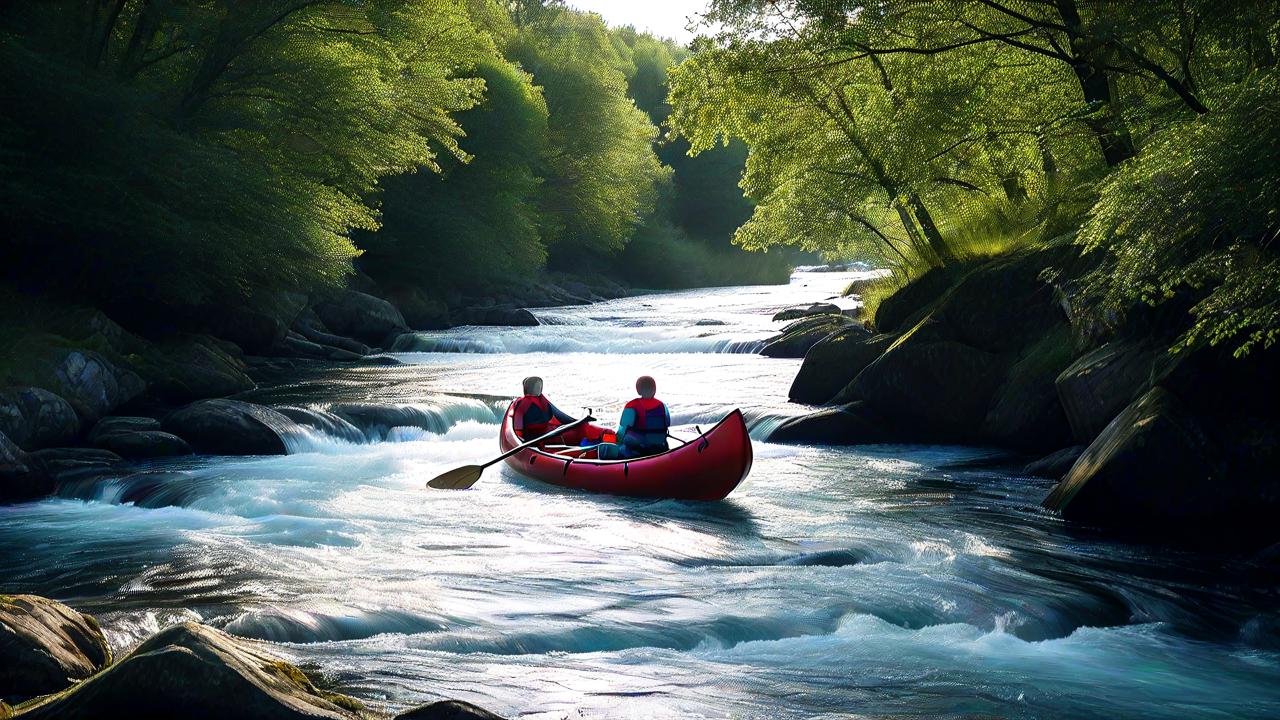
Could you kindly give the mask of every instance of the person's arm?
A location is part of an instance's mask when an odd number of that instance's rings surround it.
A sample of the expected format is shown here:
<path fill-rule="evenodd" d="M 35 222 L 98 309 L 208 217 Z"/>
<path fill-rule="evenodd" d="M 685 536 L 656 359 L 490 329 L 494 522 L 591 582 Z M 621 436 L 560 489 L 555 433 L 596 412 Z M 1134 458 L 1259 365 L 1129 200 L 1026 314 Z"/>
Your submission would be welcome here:
<path fill-rule="evenodd" d="M 622 414 L 617 429 L 616 433 L 618 441 L 621 442 L 621 440 L 632 425 L 634 425 L 636 418 L 636 414 L 634 408 L 625 408 Z"/>
<path fill-rule="evenodd" d="M 666 418 L 666 422 L 668 429 L 671 427 L 672 423 L 671 415 L 668 407 L 664 402 L 663 404 L 664 413 Z"/>
<path fill-rule="evenodd" d="M 517 435 L 519 437 L 523 438 L 524 432 L 524 413 L 520 411 L 518 407 L 513 413 L 513 429 Z"/>
<path fill-rule="evenodd" d="M 563 424 L 573 423 L 576 419 L 558 409 L 554 404 L 549 402 L 548 405 L 553 418 Z"/>

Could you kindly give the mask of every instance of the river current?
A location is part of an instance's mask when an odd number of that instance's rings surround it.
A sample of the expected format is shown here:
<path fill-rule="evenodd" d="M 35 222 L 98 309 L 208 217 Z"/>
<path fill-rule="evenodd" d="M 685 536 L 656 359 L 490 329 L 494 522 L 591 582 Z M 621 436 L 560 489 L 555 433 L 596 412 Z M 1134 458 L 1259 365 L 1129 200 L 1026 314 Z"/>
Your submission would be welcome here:
<path fill-rule="evenodd" d="M 1038 508 L 1051 483 L 1019 473 L 1024 460 L 981 448 L 914 446 L 835 448 L 773 445 L 762 440 L 780 420 L 807 410 L 785 400 L 799 361 L 764 358 L 755 352 L 782 325 L 769 319 L 780 307 L 832 298 L 857 274 L 800 272 L 785 286 L 694 290 L 535 312 L 544 324 L 533 328 L 466 328 L 419 335 L 398 345 L 402 365 L 319 368 L 267 381 L 249 400 L 323 408 L 338 401 L 404 405 L 404 423 L 290 434 L 288 456 L 190 459 L 151 463 L 67 486 L 56 499 L 0 508 L 0 592 L 45 594 L 97 615 L 118 653 L 168 624 L 192 618 L 264 642 L 338 690 L 392 710 L 443 697 L 466 699 L 506 716 L 529 718 L 786 718 L 984 716 L 1028 718 L 1280 717 L 1280 624 L 1275 576 L 1229 557 L 1122 542 L 1068 526 Z M 749 478 L 725 501 L 707 504 L 612 498 L 560 491 L 495 467 L 470 491 L 431 491 L 423 483 L 445 469 L 493 456 L 500 410 L 530 373 L 545 377 L 548 396 L 565 411 L 615 419 L 638 374 L 653 374 L 682 434 L 741 406 L 754 430 L 756 462 Z"/>

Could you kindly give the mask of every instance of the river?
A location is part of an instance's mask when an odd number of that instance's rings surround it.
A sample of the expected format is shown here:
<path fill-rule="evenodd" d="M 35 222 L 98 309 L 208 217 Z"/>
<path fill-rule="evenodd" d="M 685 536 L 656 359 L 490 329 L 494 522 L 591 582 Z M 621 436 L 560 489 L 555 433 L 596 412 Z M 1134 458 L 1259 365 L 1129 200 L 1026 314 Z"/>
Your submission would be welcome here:
<path fill-rule="evenodd" d="M 0 509 L 0 590 L 52 596 L 98 616 L 118 652 L 174 621 L 194 619 L 273 644 L 271 650 L 315 672 L 336 689 L 393 709 L 441 697 L 464 698 L 501 714 L 531 718 L 958 716 L 972 713 L 1031 718 L 1280 717 L 1280 660 L 1275 583 L 1231 558 L 1109 540 L 1067 526 L 1037 507 L 1051 484 L 1019 474 L 1021 461 L 981 447 L 877 446 L 841 449 L 772 445 L 761 440 L 781 419 L 805 410 L 785 400 L 799 361 L 764 358 L 753 351 L 780 325 L 769 320 L 775 309 L 833 297 L 855 274 L 802 272 L 788 286 L 694 290 L 535 312 L 545 324 L 535 328 L 475 328 L 418 334 L 396 365 L 320 368 L 263 384 L 251 399 L 319 407 L 345 400 L 404 404 L 406 424 L 339 437 L 310 432 L 290 436 L 286 457 L 188 459 L 140 465 L 126 474 L 68 485 L 58 498 Z M 423 483 L 443 470 L 495 454 L 498 411 L 529 373 L 545 377 L 548 395 L 564 410 L 615 418 L 637 374 L 654 375 L 682 433 L 741 406 L 754 429 L 756 462 L 749 478 L 724 502 L 705 504 L 589 496 L 544 486 L 495 467 L 471 491 L 431 491 Z"/>

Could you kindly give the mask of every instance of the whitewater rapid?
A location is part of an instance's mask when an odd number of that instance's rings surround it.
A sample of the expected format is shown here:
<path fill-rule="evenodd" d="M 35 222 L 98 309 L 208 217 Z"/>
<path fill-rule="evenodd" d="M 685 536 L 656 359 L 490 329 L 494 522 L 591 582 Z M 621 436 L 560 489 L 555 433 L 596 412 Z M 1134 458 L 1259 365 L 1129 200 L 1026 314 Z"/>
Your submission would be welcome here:
<path fill-rule="evenodd" d="M 391 710 L 442 697 L 467 699 L 508 717 L 551 718 L 950 716 L 1155 718 L 1280 716 L 1280 622 L 1274 588 L 1239 560 L 1109 540 L 1064 525 L 1038 508 L 1049 484 L 1020 474 L 1021 459 L 978 448 L 880 446 L 838 449 L 765 443 L 769 428 L 804 409 L 785 400 L 799 361 L 764 358 L 752 352 L 781 326 L 769 317 L 785 305 L 828 300 L 859 274 L 802 272 L 788 286 L 702 290 L 627 298 L 590 306 L 535 311 L 545 325 L 533 328 L 466 328 L 403 339 L 397 367 L 334 366 L 272 379 L 250 399 L 344 420 L 290 434 L 286 457 L 173 459 L 69 484 L 57 498 L 0 509 L 0 591 L 45 594 L 97 615 L 117 653 L 168 624 L 193 619 L 266 642 L 337 689 Z M 745 410 L 757 440 L 752 475 L 726 502 L 703 504 L 588 496 L 538 484 L 496 467 L 467 492 L 427 491 L 424 482 L 445 469 L 492 456 L 501 409 L 529 373 L 546 378 L 548 396 L 568 412 L 615 418 L 637 374 L 654 374 L 681 433 L 709 424 L 736 406 Z"/>

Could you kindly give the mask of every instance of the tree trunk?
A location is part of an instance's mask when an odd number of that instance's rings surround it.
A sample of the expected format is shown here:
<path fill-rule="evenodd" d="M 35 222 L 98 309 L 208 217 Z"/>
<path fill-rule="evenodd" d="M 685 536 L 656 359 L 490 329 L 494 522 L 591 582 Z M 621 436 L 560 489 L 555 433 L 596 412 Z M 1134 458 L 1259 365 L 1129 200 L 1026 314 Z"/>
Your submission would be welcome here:
<path fill-rule="evenodd" d="M 1071 65 L 1080 85 L 1085 101 L 1091 105 L 1096 104 L 1102 108 L 1104 117 L 1094 117 L 1086 120 L 1086 124 L 1098 138 L 1107 166 L 1114 166 L 1133 156 L 1134 150 L 1128 133 L 1122 128 L 1114 110 L 1114 101 L 1111 81 L 1095 54 L 1101 50 L 1099 44 L 1091 42 L 1084 34 L 1084 26 L 1075 0 L 1056 0 L 1057 9 L 1064 24 L 1073 30 L 1069 40 L 1073 59 Z"/>
<path fill-rule="evenodd" d="M 954 263 L 956 259 L 950 247 L 945 241 L 933 220 L 931 214 L 921 199 L 915 192 L 908 194 L 908 199 L 915 217 L 918 222 L 931 251 L 942 265 L 946 266 Z"/>

